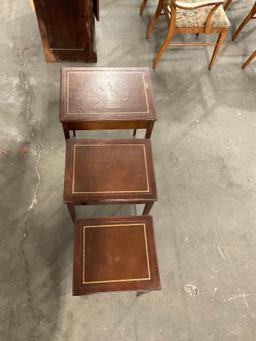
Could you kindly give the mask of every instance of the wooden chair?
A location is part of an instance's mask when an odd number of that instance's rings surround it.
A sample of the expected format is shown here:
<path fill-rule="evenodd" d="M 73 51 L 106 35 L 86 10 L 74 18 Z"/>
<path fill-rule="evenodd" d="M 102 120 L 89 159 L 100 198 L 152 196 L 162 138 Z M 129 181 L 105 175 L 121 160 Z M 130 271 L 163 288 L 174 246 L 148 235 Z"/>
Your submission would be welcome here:
<path fill-rule="evenodd" d="M 254 51 L 251 55 L 245 62 L 242 66 L 242 69 L 245 69 L 256 57 L 256 51 Z"/>
<path fill-rule="evenodd" d="M 250 12 L 249 13 L 242 22 L 238 28 L 233 35 L 232 40 L 234 41 L 237 37 L 240 32 L 248 22 L 252 19 L 256 19 L 256 2 L 255 2 Z"/>
<path fill-rule="evenodd" d="M 220 33 L 216 43 L 171 43 L 171 45 L 182 46 L 215 46 L 215 48 L 208 68 L 211 69 L 215 61 L 217 55 L 223 43 L 229 28 L 230 24 L 222 5 L 226 1 L 222 0 L 207 0 L 192 2 L 193 0 L 180 1 L 174 0 L 159 0 L 159 2 L 155 13 L 148 26 L 147 30 L 146 37 L 149 38 L 156 22 L 162 11 L 163 11 L 168 25 L 168 31 L 165 40 L 164 40 L 160 49 L 153 62 L 153 68 L 155 69 L 160 60 L 161 57 L 169 45 L 175 33 L 184 34 L 188 33 L 197 34 L 205 34 Z"/>

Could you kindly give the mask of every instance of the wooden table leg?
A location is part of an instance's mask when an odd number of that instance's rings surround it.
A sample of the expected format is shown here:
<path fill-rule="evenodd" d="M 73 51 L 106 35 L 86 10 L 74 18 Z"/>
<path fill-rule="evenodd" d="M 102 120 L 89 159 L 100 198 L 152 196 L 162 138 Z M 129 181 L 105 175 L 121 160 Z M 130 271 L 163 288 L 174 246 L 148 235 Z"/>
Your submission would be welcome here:
<path fill-rule="evenodd" d="M 149 291 L 145 291 L 141 290 L 142 291 L 137 291 L 136 296 L 137 297 L 138 297 L 148 292 Z"/>
<path fill-rule="evenodd" d="M 73 204 L 67 203 L 67 206 L 72 219 L 73 223 L 75 223 L 76 217 L 75 206 Z"/>
<path fill-rule="evenodd" d="M 148 125 L 145 136 L 145 138 L 150 138 L 151 136 L 154 125 L 154 122 L 150 122 Z"/>
<path fill-rule="evenodd" d="M 151 201 L 146 203 L 142 214 L 144 215 L 148 215 L 154 203 L 154 201 Z"/>
<path fill-rule="evenodd" d="M 137 129 L 134 129 L 133 133 L 133 137 L 137 136 L 136 135 Z"/>
<path fill-rule="evenodd" d="M 76 137 L 76 132 L 77 131 L 73 130 L 73 137 Z"/>
<path fill-rule="evenodd" d="M 68 127 L 63 124 L 63 130 L 65 138 L 65 139 L 69 139 L 70 137 L 69 131 Z"/>

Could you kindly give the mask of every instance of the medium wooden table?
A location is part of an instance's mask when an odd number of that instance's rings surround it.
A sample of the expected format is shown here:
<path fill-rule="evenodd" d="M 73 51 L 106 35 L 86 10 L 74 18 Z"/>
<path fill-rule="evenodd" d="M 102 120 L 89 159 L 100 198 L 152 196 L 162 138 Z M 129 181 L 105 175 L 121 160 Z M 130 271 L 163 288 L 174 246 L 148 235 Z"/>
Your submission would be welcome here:
<path fill-rule="evenodd" d="M 85 68 L 63 67 L 61 73 L 60 120 L 63 126 L 64 134 L 66 139 L 70 138 L 69 130 L 84 130 L 123 129 L 146 129 L 146 138 L 150 137 L 156 118 L 155 107 L 149 68 Z"/>
<path fill-rule="evenodd" d="M 74 223 L 76 218 L 75 205 L 112 204 L 145 204 L 143 214 L 148 215 L 154 203 L 157 199 L 157 195 L 153 165 L 151 146 L 150 139 L 94 140 L 68 139 L 66 146 L 66 159 L 64 189 L 64 201 L 67 205 Z"/>
<path fill-rule="evenodd" d="M 133 217 L 120 217 L 100 218 L 77 220 L 75 225 L 74 244 L 73 288 L 73 295 L 79 295 L 107 291 L 133 290 L 142 291 L 160 289 L 160 281 L 155 244 L 152 218 L 148 216 Z"/>

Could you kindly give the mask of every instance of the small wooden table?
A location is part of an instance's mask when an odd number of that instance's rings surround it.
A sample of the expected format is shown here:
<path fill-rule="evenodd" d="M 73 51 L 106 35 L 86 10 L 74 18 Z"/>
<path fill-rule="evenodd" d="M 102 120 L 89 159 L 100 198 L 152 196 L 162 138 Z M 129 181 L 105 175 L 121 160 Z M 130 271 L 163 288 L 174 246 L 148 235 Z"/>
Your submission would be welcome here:
<path fill-rule="evenodd" d="M 68 139 L 66 146 L 66 160 L 65 171 L 64 194 L 64 201 L 68 207 L 74 223 L 76 218 L 75 205 L 106 204 L 145 204 L 143 214 L 147 215 L 157 199 L 157 195 L 153 165 L 150 139 L 92 140 Z"/>
<path fill-rule="evenodd" d="M 156 119 L 155 106 L 152 91 L 150 72 L 148 68 L 89 68 L 63 67 L 61 73 L 60 120 L 63 126 L 64 134 L 66 139 L 70 138 L 69 131 L 84 130 L 123 129 L 146 129 L 146 138 L 150 137 Z"/>
<path fill-rule="evenodd" d="M 140 291 L 160 289 L 160 280 L 157 259 L 154 237 L 152 217 L 148 216 L 142 216 L 138 217 L 118 217 L 100 218 L 77 220 L 75 225 L 74 244 L 73 288 L 73 295 L 79 295 L 107 291 L 135 290 Z"/>

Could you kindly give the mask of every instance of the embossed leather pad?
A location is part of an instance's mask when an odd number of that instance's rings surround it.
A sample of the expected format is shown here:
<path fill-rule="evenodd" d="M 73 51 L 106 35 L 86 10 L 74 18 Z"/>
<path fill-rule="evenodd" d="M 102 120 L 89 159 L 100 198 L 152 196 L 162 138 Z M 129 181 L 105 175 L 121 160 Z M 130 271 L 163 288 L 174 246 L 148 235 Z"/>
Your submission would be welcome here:
<path fill-rule="evenodd" d="M 61 74 L 61 95 L 60 118 L 61 122 L 66 122 L 70 121 L 77 122 L 95 120 L 140 120 L 155 120 L 156 118 L 150 73 L 149 68 L 81 68 L 63 67 Z"/>

